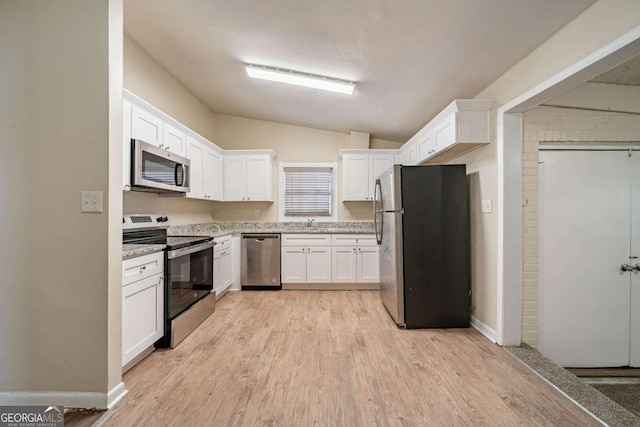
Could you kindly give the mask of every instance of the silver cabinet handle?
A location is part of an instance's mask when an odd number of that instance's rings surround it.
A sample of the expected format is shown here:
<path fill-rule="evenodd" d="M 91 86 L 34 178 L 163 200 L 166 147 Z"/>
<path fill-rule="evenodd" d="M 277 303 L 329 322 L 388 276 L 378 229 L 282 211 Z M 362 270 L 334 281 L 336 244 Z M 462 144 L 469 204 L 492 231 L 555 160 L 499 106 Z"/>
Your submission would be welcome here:
<path fill-rule="evenodd" d="M 305 254 L 305 248 L 302 248 L 302 253 Z"/>
<path fill-rule="evenodd" d="M 620 268 L 621 271 L 623 272 L 627 272 L 634 271 L 634 267 L 628 264 L 622 264 Z"/>
<path fill-rule="evenodd" d="M 147 267 L 146 266 L 142 266 L 141 265 L 140 270 L 141 273 L 145 271 Z"/>
<path fill-rule="evenodd" d="M 356 252 L 356 248 L 353 248 L 353 252 L 355 253 Z"/>
<path fill-rule="evenodd" d="M 640 264 L 635 264 L 635 267 L 634 265 L 633 269 L 635 272 L 640 272 Z"/>

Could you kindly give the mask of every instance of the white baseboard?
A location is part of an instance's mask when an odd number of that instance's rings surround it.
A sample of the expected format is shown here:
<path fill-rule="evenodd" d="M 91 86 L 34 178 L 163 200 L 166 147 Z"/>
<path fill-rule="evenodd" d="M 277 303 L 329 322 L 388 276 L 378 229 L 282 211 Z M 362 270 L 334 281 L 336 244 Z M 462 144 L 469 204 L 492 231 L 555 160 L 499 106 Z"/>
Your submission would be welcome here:
<path fill-rule="evenodd" d="M 471 326 L 473 327 L 490 340 L 495 343 L 497 342 L 497 332 L 493 329 L 488 326 L 475 317 L 471 315 Z"/>
<path fill-rule="evenodd" d="M 107 409 L 112 409 L 128 392 L 123 382 L 120 382 L 108 392 L 107 399 Z"/>
<path fill-rule="evenodd" d="M 122 381 L 108 393 L 90 392 L 75 392 L 61 391 L 39 392 L 0 392 L 0 406 L 15 405 L 45 405 L 50 406 L 61 405 L 67 408 L 84 408 L 109 409 L 119 402 L 127 392 Z"/>

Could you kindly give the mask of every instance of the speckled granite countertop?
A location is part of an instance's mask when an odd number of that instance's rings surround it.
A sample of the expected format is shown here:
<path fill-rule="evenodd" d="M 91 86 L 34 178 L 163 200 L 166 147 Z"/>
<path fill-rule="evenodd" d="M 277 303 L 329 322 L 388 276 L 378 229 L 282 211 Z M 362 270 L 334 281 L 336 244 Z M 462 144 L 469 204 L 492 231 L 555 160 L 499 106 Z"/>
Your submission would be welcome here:
<path fill-rule="evenodd" d="M 211 236 L 215 238 L 237 233 L 294 233 L 335 234 L 371 234 L 375 232 L 373 222 L 324 222 L 314 223 L 312 227 L 307 227 L 305 222 L 219 222 L 217 223 L 194 224 L 186 225 L 170 226 L 167 232 L 169 236 Z M 123 244 L 123 260 L 161 251 L 165 248 L 165 245 Z M 219 225 L 220 231 L 216 228 L 215 224 Z"/>
<path fill-rule="evenodd" d="M 311 227 L 307 227 L 305 222 L 219 222 L 220 231 L 219 233 L 214 223 L 171 226 L 168 231 L 168 235 L 201 235 L 219 237 L 235 233 L 288 233 L 341 234 L 370 234 L 374 233 L 374 222 L 322 222 L 316 223 Z"/>
<path fill-rule="evenodd" d="M 145 255 L 152 253 L 159 252 L 165 249 L 166 246 L 161 244 L 123 244 L 123 254 L 122 259 L 124 260 Z"/>

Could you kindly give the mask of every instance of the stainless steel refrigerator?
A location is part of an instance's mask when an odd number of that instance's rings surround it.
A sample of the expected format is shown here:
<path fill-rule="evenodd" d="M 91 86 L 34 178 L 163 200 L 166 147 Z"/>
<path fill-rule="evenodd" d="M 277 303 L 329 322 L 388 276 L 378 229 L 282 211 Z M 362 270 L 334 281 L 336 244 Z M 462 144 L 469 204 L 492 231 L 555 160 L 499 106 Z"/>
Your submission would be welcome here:
<path fill-rule="evenodd" d="M 400 326 L 408 328 L 449 328 L 468 327 L 470 322 L 470 264 L 467 179 L 465 165 L 409 166 L 395 165 L 380 175 L 376 180 L 374 203 L 376 237 L 380 248 L 380 267 L 381 299 L 394 321 Z"/>

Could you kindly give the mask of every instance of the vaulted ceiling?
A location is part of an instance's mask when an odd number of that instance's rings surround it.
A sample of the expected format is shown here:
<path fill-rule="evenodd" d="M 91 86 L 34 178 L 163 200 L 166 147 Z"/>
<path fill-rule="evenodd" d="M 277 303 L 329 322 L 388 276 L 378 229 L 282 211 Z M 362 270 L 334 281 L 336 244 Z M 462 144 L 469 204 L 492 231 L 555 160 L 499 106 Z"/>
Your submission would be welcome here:
<path fill-rule="evenodd" d="M 125 32 L 214 112 L 343 132 L 353 130 L 371 133 L 373 137 L 404 142 L 455 98 L 471 98 L 592 4 L 596 0 L 320 0 L 125 0 Z M 273 66 L 353 81 L 357 83 L 355 95 L 350 96 L 249 79 L 244 70 L 245 63 Z"/>

